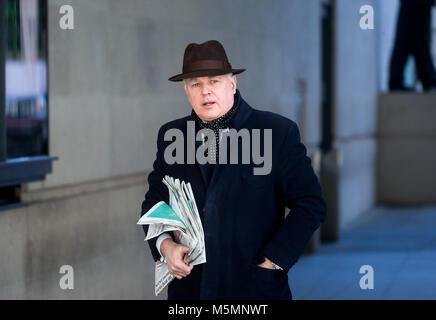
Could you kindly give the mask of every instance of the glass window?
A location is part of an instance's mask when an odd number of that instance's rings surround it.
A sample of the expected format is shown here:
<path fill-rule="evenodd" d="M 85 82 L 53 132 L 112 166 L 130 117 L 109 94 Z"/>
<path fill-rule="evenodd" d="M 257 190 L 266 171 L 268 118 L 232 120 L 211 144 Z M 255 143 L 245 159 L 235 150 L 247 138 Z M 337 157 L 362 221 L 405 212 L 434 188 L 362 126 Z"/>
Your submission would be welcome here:
<path fill-rule="evenodd" d="M 6 0 L 6 28 L 5 97 L 6 159 L 44 155 L 48 155 L 48 94 L 47 89 L 48 85 L 47 74 L 47 0 Z"/>

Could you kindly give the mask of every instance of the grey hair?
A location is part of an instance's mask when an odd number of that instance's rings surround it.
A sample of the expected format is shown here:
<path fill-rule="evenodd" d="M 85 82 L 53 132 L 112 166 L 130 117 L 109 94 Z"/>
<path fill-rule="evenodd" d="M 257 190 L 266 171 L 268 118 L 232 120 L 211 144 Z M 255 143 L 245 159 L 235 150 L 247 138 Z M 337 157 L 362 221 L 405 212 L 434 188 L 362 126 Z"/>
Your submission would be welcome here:
<path fill-rule="evenodd" d="M 183 79 L 183 85 L 186 90 L 186 88 L 187 82 L 186 84 L 187 79 Z M 232 79 L 233 75 L 233 73 L 228 73 L 227 75 L 230 80 Z"/>

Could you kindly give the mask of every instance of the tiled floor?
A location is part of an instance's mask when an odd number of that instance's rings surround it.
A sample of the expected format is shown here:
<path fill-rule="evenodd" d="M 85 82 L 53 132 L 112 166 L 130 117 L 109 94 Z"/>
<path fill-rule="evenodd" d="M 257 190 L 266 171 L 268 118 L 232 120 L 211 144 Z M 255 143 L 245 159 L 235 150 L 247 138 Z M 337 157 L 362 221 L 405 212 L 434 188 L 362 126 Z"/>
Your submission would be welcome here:
<path fill-rule="evenodd" d="M 311 299 L 436 299 L 436 207 L 378 207 L 365 214 L 344 229 L 338 242 L 330 244 L 322 244 L 319 251 L 315 254 L 303 255 L 289 272 L 289 280 L 294 299 L 298 300 Z M 374 271 L 374 289 L 361 289 L 359 283 L 364 274 L 359 274 L 361 265 L 371 265 Z"/>

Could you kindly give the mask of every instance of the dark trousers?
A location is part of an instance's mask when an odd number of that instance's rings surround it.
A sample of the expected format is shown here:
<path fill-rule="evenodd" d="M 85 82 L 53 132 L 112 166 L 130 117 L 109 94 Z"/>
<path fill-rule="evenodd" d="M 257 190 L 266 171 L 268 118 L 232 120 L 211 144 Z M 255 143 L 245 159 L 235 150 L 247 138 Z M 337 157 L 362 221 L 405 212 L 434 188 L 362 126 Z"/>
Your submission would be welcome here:
<path fill-rule="evenodd" d="M 415 60 L 418 77 L 422 83 L 425 90 L 436 85 L 436 74 L 431 55 L 431 9 L 432 1 L 424 0 L 402 0 L 397 23 L 396 35 L 394 47 L 391 59 L 390 70 L 389 88 L 392 90 L 403 88 L 403 71 L 408 58 L 412 54 Z"/>

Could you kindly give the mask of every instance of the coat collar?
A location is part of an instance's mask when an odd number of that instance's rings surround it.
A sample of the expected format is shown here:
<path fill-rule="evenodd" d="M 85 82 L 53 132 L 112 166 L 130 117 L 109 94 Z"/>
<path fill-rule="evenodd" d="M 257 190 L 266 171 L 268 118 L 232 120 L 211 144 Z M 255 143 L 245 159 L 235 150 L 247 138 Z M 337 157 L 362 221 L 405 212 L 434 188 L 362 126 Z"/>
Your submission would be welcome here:
<path fill-rule="evenodd" d="M 242 128 L 245 122 L 249 117 L 251 114 L 253 109 L 250 107 L 242 97 L 238 89 L 237 88 L 235 96 L 235 100 L 236 98 L 239 105 L 236 112 L 230 120 L 231 128 L 238 130 Z"/>

